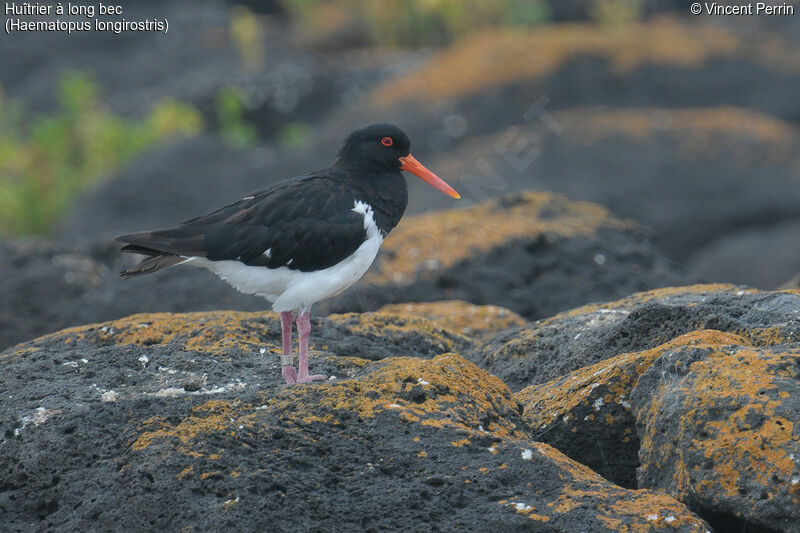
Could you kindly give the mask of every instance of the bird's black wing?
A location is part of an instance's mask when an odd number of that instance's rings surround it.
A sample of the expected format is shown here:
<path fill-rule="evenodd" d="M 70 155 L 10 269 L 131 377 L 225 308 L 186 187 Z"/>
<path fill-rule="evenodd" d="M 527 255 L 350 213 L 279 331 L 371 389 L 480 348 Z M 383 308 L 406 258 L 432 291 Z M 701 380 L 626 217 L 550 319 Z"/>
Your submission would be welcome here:
<path fill-rule="evenodd" d="M 234 203 L 207 215 L 186 221 L 176 228 L 118 236 L 116 240 L 127 244 L 121 250 L 157 256 L 205 257 L 210 260 L 238 260 L 247 265 L 277 268 L 282 266 L 301 271 L 314 271 L 332 266 L 354 253 L 367 237 L 363 215 L 354 211 L 357 192 L 346 182 L 330 174 L 312 173 L 251 194 Z"/>

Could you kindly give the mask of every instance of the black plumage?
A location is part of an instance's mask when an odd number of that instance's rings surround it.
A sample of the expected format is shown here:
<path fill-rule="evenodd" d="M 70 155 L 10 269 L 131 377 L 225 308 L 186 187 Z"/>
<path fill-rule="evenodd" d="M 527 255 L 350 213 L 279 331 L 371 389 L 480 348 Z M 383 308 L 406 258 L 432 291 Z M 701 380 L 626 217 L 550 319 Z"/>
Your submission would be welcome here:
<path fill-rule="evenodd" d="M 408 194 L 398 158 L 408 154 L 410 143 L 403 132 L 391 125 L 376 125 L 353 133 L 347 140 L 332 168 L 300 176 L 250 194 L 238 201 L 209 214 L 186 221 L 176 228 L 123 235 L 114 238 L 127 244 L 120 250 L 154 256 L 121 273 L 125 277 L 150 272 L 180 263 L 186 257 L 203 257 L 211 261 L 234 260 L 249 266 L 272 268 L 286 267 L 304 272 L 325 269 L 338 263 L 355 252 L 366 238 L 363 215 L 353 210 L 357 201 L 372 207 L 375 222 L 384 237 L 399 223 L 407 204 Z M 378 141 L 388 136 L 396 139 L 391 147 L 384 146 Z"/>

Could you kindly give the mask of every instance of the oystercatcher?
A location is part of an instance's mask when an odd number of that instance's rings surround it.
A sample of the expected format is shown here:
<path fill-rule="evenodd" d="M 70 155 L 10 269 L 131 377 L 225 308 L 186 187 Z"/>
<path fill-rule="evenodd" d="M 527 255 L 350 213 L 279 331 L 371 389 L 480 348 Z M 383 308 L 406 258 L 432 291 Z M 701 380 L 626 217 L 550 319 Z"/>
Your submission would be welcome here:
<path fill-rule="evenodd" d="M 311 329 L 309 311 L 314 303 L 340 293 L 361 278 L 373 261 L 384 239 L 400 220 L 407 205 L 407 186 L 400 170 L 410 172 L 451 197 L 460 198 L 456 191 L 410 155 L 410 141 L 402 130 L 390 124 L 376 124 L 351 132 L 331 168 L 295 177 L 249 195 L 212 213 L 186 221 L 175 228 L 122 235 L 114 238 L 125 244 L 120 251 L 149 255 L 141 263 L 120 273 L 125 278 L 183 264 L 207 268 L 242 292 L 265 297 L 280 315 L 282 330 L 282 374 L 289 385 L 323 379 L 322 375 L 310 375 L 308 371 L 308 340 Z M 298 369 L 293 368 L 292 327 L 295 317 L 299 336 Z"/>

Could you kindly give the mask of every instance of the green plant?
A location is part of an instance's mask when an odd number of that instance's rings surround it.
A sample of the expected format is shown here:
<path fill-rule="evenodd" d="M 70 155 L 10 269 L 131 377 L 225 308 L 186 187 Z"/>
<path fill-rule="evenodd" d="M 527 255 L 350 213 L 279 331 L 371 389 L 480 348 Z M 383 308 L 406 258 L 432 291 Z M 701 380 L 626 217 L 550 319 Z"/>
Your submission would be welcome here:
<path fill-rule="evenodd" d="M 240 89 L 233 87 L 227 87 L 220 90 L 216 98 L 216 111 L 220 134 L 224 141 L 230 145 L 239 148 L 246 148 L 254 145 L 257 141 L 258 133 L 255 127 L 244 120 L 244 97 Z"/>
<path fill-rule="evenodd" d="M 71 205 L 76 195 L 88 186 L 120 168 L 132 158 L 153 144 L 173 135 L 192 136 L 202 130 L 202 120 L 198 112 L 190 106 L 173 100 L 163 100 L 155 104 L 143 120 L 126 119 L 112 112 L 102 103 L 99 85 L 86 73 L 70 72 L 63 77 L 57 89 L 58 109 L 51 115 L 28 116 L 19 102 L 0 99 L 0 235 L 47 234 Z"/>
<path fill-rule="evenodd" d="M 279 144 L 285 148 L 296 148 L 304 144 L 306 140 L 310 137 L 312 130 L 308 124 L 301 122 L 292 122 L 282 125 L 278 130 L 276 136 Z"/>

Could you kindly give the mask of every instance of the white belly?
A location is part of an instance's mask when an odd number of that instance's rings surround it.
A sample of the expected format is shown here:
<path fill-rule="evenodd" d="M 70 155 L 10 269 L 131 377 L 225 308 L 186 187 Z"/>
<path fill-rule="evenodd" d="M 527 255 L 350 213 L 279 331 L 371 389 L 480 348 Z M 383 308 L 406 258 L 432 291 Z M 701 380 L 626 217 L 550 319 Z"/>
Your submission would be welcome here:
<path fill-rule="evenodd" d="M 212 271 L 241 292 L 261 296 L 273 303 L 272 310 L 279 312 L 308 309 L 316 302 L 339 294 L 360 279 L 372 263 L 383 241 L 383 237 L 375 224 L 371 209 L 360 201 L 353 210 L 364 214 L 367 238 L 352 255 L 335 265 L 319 271 L 305 272 L 291 269 L 285 266 L 273 269 L 257 266 L 248 266 L 238 261 L 227 260 L 213 261 L 198 257 L 192 258 L 186 264 L 204 267 Z"/>

